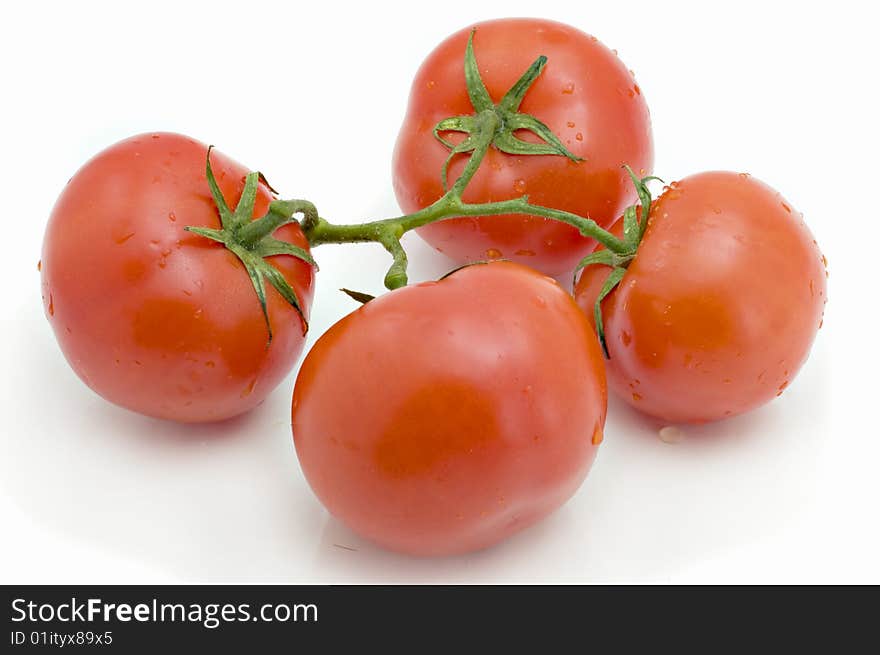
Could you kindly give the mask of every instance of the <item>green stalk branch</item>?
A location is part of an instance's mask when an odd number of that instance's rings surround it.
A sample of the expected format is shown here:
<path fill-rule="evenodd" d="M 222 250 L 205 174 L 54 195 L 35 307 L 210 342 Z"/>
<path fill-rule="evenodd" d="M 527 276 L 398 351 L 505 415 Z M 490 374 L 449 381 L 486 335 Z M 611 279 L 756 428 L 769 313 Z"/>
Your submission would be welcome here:
<path fill-rule="evenodd" d="M 430 206 L 412 214 L 362 224 L 342 225 L 332 224 L 322 218 L 308 228 L 303 228 L 312 247 L 330 243 L 382 242 L 380 235 L 386 227 L 396 226 L 400 228 L 401 234 L 436 221 L 460 217 L 472 217 L 515 214 L 537 216 L 555 220 L 574 226 L 582 235 L 594 239 L 613 252 L 623 254 L 627 252 L 627 245 L 620 239 L 602 228 L 594 221 L 569 212 L 531 204 L 526 196 L 510 200 L 487 203 L 466 203 L 448 193 Z"/>

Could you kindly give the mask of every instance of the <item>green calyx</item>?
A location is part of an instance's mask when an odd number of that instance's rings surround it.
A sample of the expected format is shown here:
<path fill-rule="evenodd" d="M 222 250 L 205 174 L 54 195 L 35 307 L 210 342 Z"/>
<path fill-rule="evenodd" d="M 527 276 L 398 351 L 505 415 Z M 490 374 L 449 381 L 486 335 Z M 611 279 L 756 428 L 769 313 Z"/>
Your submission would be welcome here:
<path fill-rule="evenodd" d="M 610 359 L 604 329 L 601 303 L 621 282 L 630 263 L 634 259 L 648 224 L 652 199 L 647 183 L 653 180 L 663 181 L 654 176 L 638 178 L 629 166 L 625 165 L 625 169 L 629 175 L 639 198 L 639 205 L 631 205 L 625 211 L 623 217 L 623 243 L 625 248 L 621 253 L 607 249 L 597 250 L 580 261 L 574 272 L 575 282 L 580 271 L 591 265 L 604 265 L 612 269 L 601 288 L 594 305 L 594 319 L 597 335 L 606 359 Z"/>
<path fill-rule="evenodd" d="M 473 48 L 474 35 L 476 30 L 472 30 L 467 43 L 464 66 L 466 87 L 476 114 L 451 117 L 438 122 L 433 129 L 434 136 L 451 151 L 441 170 L 441 176 L 444 192 L 448 186 L 447 173 L 449 164 L 456 155 L 474 151 L 484 139 L 487 132 L 491 134 L 490 144 L 501 152 L 516 155 L 562 155 L 575 162 L 582 160 L 567 149 L 549 127 L 532 115 L 519 112 L 519 107 L 527 91 L 539 76 L 547 62 L 546 56 L 540 55 L 497 104 L 493 102 L 480 75 Z M 514 136 L 519 130 L 529 131 L 541 139 L 542 143 L 531 143 Z M 459 132 L 467 135 L 459 144 L 450 142 L 441 135 L 446 132 Z"/>
<path fill-rule="evenodd" d="M 209 187 L 220 216 L 221 228 L 217 229 L 194 226 L 188 226 L 183 229 L 222 244 L 240 260 L 248 274 L 257 295 L 266 324 L 268 333 L 267 348 L 272 339 L 272 328 L 268 313 L 266 297 L 266 282 L 276 289 L 281 295 L 298 313 L 302 320 L 304 335 L 308 329 L 308 324 L 297 294 L 280 271 L 269 263 L 265 258 L 280 255 L 293 256 L 313 266 L 317 266 L 309 252 L 293 244 L 271 237 L 280 226 L 296 221 L 296 214 L 304 215 L 304 223 L 318 220 L 317 211 L 312 203 L 304 200 L 276 200 L 270 203 L 267 213 L 258 219 L 252 219 L 257 193 L 258 185 L 262 182 L 271 190 L 261 173 L 253 172 L 246 176 L 243 190 L 235 210 L 231 210 L 227 205 L 214 176 L 210 160 L 210 154 L 213 146 L 209 146 L 206 158 L 206 175 Z"/>

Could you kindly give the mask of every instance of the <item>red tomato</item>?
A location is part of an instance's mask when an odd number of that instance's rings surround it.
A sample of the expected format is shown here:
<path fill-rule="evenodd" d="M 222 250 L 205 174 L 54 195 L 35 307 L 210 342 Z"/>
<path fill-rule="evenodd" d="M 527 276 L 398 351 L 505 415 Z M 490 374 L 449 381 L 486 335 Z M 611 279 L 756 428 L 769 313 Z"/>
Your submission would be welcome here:
<path fill-rule="evenodd" d="M 670 422 L 705 422 L 749 411 L 781 394 L 805 361 L 821 322 L 826 296 L 825 261 L 803 219 L 775 190 L 745 174 L 709 172 L 688 177 L 672 185 L 653 203 L 645 236 L 621 283 L 601 304 L 610 359 L 606 367 L 611 387 L 638 410 Z M 610 269 L 602 265 L 587 267 L 574 288 L 577 301 L 591 318 L 596 297 Z"/>
<path fill-rule="evenodd" d="M 204 174 L 207 146 L 184 136 L 164 133 L 137 136 L 115 144 L 86 163 L 69 182 L 54 207 L 46 230 L 41 263 L 43 300 L 48 317 L 63 352 L 75 372 L 92 389 L 111 402 L 150 416 L 192 422 L 224 419 L 249 410 L 262 401 L 291 370 L 304 344 L 302 318 L 272 287 L 266 290 L 274 338 L 267 349 L 267 328 L 254 288 L 241 262 L 222 245 L 183 230 L 185 226 L 220 227 L 219 216 Z M 213 150 L 211 158 L 215 175 L 228 205 L 236 207 L 248 169 Z M 291 256 L 276 256 L 271 260 L 296 291 L 307 311 L 313 291 L 313 267 Z M 274 237 L 307 248 L 306 240 L 297 225 L 286 225 Z M 253 217 L 263 216 L 272 197 L 263 183 L 259 187 Z"/>
<path fill-rule="evenodd" d="M 313 490 L 330 512 L 354 531 L 393 550 L 420 555 L 442 555 L 484 548 L 534 523 L 565 502 L 575 492 L 588 471 L 602 436 L 607 404 L 601 353 L 594 333 L 573 300 L 554 280 L 514 263 L 501 262 L 464 268 L 439 281 L 401 288 L 369 302 L 334 325 L 318 341 L 304 361 L 295 386 L 292 411 L 294 439 L 301 466 Z"/>
<path fill-rule="evenodd" d="M 519 110 L 543 121 L 572 153 L 586 160 L 577 163 L 559 155 L 512 156 L 492 148 L 462 197 L 469 202 L 501 201 L 528 194 L 530 202 L 587 216 L 606 228 L 636 199 L 628 175 L 621 167 L 626 162 L 638 173 L 649 174 L 653 163 L 653 148 L 648 108 L 638 85 L 617 55 L 589 35 L 567 25 L 539 19 L 504 19 L 477 24 L 473 45 L 480 72 L 492 99 L 497 103 L 539 55 L 548 56 L 546 68 L 526 94 Z M 433 137 L 433 127 L 444 118 L 475 113 L 466 90 L 463 64 L 470 27 L 449 37 L 430 54 L 418 71 L 411 90 L 408 110 L 394 151 L 393 172 L 395 193 L 402 209 L 409 214 L 430 204 L 443 195 L 440 172 L 449 151 Z M 434 247 L 459 261 L 476 261 L 504 257 L 532 266 L 552 275 L 570 271 L 596 244 L 572 227 L 549 219 L 525 216 L 486 216 L 445 220 L 418 229 L 419 234 Z M 461 174 L 468 156 L 457 155 L 449 169 L 450 183 Z"/>

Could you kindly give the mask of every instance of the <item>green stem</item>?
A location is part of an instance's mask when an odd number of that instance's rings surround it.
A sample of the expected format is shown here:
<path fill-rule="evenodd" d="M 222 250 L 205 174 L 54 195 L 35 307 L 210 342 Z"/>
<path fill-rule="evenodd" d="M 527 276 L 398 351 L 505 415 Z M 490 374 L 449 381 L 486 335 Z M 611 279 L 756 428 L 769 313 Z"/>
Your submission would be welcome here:
<path fill-rule="evenodd" d="M 430 205 L 412 214 L 354 225 L 334 225 L 314 214 L 306 216 L 302 228 L 312 247 L 328 243 L 379 242 L 394 254 L 390 246 L 391 242 L 409 231 L 436 221 L 452 218 L 515 214 L 537 216 L 556 220 L 573 226 L 583 235 L 594 239 L 615 253 L 627 253 L 627 243 L 603 229 L 594 221 L 572 213 L 529 203 L 527 196 L 509 200 L 485 203 L 466 203 L 461 198 L 465 189 L 476 173 L 492 143 L 500 123 L 498 116 L 494 111 L 488 110 L 478 114 L 474 131 L 468 138 L 471 142 L 472 150 L 462 173 L 447 193 Z M 395 266 L 405 272 L 405 258 L 395 254 Z"/>
<path fill-rule="evenodd" d="M 464 203 L 450 192 L 431 205 L 412 214 L 360 224 L 346 225 L 335 225 L 321 218 L 315 223 L 303 229 L 312 247 L 329 243 L 381 242 L 379 236 L 386 227 L 398 226 L 403 233 L 434 222 L 451 218 L 514 214 L 538 216 L 559 221 L 573 226 L 583 235 L 594 239 L 613 252 L 623 254 L 627 252 L 627 247 L 622 240 L 602 228 L 594 221 L 572 213 L 529 203 L 526 196 L 510 200 L 487 203 Z"/>
<path fill-rule="evenodd" d="M 490 109 L 479 113 L 476 118 L 475 129 L 475 134 L 469 138 L 473 144 L 473 150 L 461 175 L 446 195 L 460 199 L 466 187 L 476 173 L 495 137 L 496 131 L 500 124 L 500 119 L 494 110 Z"/>
<path fill-rule="evenodd" d="M 387 234 L 380 242 L 393 257 L 393 262 L 386 274 L 384 281 L 385 287 L 391 290 L 406 286 L 408 281 L 407 274 L 408 257 L 400 242 L 401 233 L 396 230 L 389 230 Z"/>
<path fill-rule="evenodd" d="M 302 226 L 312 225 L 319 220 L 318 212 L 314 204 L 306 200 L 290 200 L 276 200 L 270 203 L 268 213 L 259 220 L 246 223 L 238 231 L 238 242 L 249 249 L 270 235 L 283 225 L 293 222 L 295 214 L 303 214 Z"/>

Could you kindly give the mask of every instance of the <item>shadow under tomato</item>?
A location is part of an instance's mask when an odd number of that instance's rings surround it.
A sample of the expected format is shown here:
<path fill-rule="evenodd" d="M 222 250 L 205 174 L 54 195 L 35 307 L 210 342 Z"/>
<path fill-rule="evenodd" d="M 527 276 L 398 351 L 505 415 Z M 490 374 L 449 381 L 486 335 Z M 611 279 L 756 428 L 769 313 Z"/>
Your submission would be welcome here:
<path fill-rule="evenodd" d="M 505 582 L 506 573 L 513 567 L 519 570 L 518 580 L 531 577 L 524 565 L 531 557 L 558 537 L 559 528 L 564 525 L 571 510 L 564 506 L 544 519 L 496 544 L 474 552 L 442 557 L 419 557 L 390 551 L 359 536 L 333 517 L 326 514 L 320 540 L 315 550 L 315 570 L 321 572 L 317 582 L 324 584 L 354 582 L 370 584 L 463 584 L 478 582 Z M 537 570 L 533 576 L 540 582 L 541 574 Z"/>
<path fill-rule="evenodd" d="M 665 428 L 674 428 L 679 434 L 677 439 L 664 445 L 680 447 L 711 449 L 726 446 L 729 442 L 734 441 L 741 445 L 746 442 L 766 438 L 768 434 L 767 426 L 771 425 L 784 416 L 783 402 L 772 402 L 746 413 L 716 421 L 697 424 L 673 423 L 651 416 L 639 411 L 611 391 L 608 399 L 609 413 L 617 427 L 617 431 L 629 438 L 646 439 L 663 443 L 661 431 Z"/>
<path fill-rule="evenodd" d="M 322 509 L 313 502 L 304 480 L 298 473 L 290 430 L 290 397 L 293 381 L 290 377 L 255 410 L 231 419 L 211 424 L 182 424 L 143 416 L 109 404 L 87 388 L 67 366 L 36 308 L 18 324 L 20 343 L 31 344 L 14 352 L 10 365 L 21 373 L 16 383 L 23 411 L 9 417 L 0 440 L 0 490 L 32 520 L 56 533 L 58 545 L 75 542 L 86 543 L 110 556 L 139 561 L 151 568 L 167 571 L 175 578 L 192 581 L 236 581 L 308 576 L 302 558 L 291 558 L 291 525 L 304 526 L 318 539 Z M 39 398 L 39 411 L 32 410 Z"/>
<path fill-rule="evenodd" d="M 254 434 L 255 419 L 253 414 L 259 411 L 261 405 L 248 412 L 227 419 L 206 423 L 182 423 L 165 419 L 149 417 L 103 401 L 89 405 L 88 410 L 92 420 L 101 423 L 121 439 L 145 440 L 154 445 L 185 445 L 205 441 L 218 442 L 226 440 L 245 440 Z"/>

